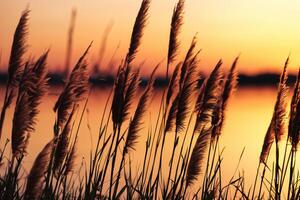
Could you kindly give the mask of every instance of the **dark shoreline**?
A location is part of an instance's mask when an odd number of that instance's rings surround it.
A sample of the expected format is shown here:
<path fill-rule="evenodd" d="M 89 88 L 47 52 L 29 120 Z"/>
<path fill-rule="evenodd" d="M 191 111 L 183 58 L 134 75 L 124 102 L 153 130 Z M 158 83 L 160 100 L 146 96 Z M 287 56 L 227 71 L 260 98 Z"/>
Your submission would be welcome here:
<path fill-rule="evenodd" d="M 279 80 L 280 74 L 272 73 L 263 73 L 256 75 L 252 75 L 240 74 L 239 77 L 239 86 L 256 86 L 260 87 L 267 86 L 273 86 L 273 87 L 277 86 Z M 103 76 L 91 76 L 90 79 L 90 83 L 96 86 L 102 87 L 103 86 L 109 86 L 113 85 L 114 81 L 114 76 L 110 75 L 107 75 Z M 64 84 L 64 79 L 65 79 L 63 75 L 58 73 L 49 73 L 49 84 L 55 86 L 59 86 Z M 167 86 L 167 82 L 164 77 L 157 77 L 155 83 L 155 87 L 163 87 Z M 6 83 L 7 77 L 7 73 L 0 72 L 0 85 L 5 85 Z M 287 83 L 288 85 L 292 85 L 296 80 L 296 76 L 294 75 L 289 75 Z M 148 79 L 142 76 L 142 80 L 141 84 L 142 86 L 146 85 Z"/>

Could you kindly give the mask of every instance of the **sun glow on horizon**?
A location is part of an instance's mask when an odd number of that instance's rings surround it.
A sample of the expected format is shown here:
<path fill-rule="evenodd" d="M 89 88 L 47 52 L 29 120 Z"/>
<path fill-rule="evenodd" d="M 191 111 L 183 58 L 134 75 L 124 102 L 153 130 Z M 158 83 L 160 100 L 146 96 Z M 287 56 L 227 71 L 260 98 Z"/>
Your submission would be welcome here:
<path fill-rule="evenodd" d="M 247 1 L 232 0 L 224 1 L 214 0 L 210 1 L 198 0 L 186 0 L 184 23 L 180 37 L 181 44 L 180 53 L 176 61 L 182 60 L 193 37 L 197 32 L 198 43 L 197 48 L 202 49 L 200 67 L 205 73 L 209 72 L 221 57 L 224 61 L 224 66 L 229 67 L 234 58 L 241 53 L 241 57 L 238 68 L 240 72 L 251 74 L 266 71 L 279 73 L 287 55 L 291 53 L 290 71 L 295 73 L 300 63 L 300 25 L 298 21 L 300 17 L 300 1 L 293 0 L 288 3 L 282 0 L 274 1 Z M 100 1 L 96 0 L 85 1 L 79 0 L 70 2 L 52 1 L 20 1 L 1 0 L 0 5 L 0 15 L 1 23 L 0 28 L 1 70 L 6 70 L 13 34 L 15 28 L 22 11 L 28 4 L 31 11 L 28 43 L 29 47 L 28 56 L 38 57 L 47 48 L 51 49 L 48 62 L 51 70 L 62 70 L 65 62 L 67 35 L 72 7 L 77 9 L 72 58 L 73 65 L 91 41 L 94 41 L 92 49 L 89 55 L 90 67 L 98 61 L 103 32 L 108 24 L 113 20 L 113 26 L 107 41 L 107 50 L 103 59 L 104 70 L 111 70 L 106 67 L 119 44 L 114 61 L 116 65 L 124 58 L 128 48 L 132 27 L 140 5 L 140 0 L 116 0 L 112 1 L 104 0 Z M 167 54 L 169 32 L 172 13 L 176 0 L 164 1 L 152 0 L 148 21 L 135 64 L 145 63 L 142 68 L 143 74 L 149 74 L 156 64 L 163 61 L 160 71 L 161 75 L 165 73 L 165 66 Z"/>

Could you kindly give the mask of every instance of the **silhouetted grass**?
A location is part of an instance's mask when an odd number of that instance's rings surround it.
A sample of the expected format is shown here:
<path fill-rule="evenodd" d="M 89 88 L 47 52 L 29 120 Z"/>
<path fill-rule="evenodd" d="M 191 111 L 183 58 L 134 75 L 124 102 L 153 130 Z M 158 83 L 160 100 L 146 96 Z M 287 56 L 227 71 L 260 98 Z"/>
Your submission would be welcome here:
<path fill-rule="evenodd" d="M 287 104 L 287 75 L 288 59 L 285 63 L 278 87 L 278 93 L 273 116 L 267 132 L 258 164 L 257 174 L 253 186 L 249 189 L 245 188 L 245 179 L 242 173 L 236 174 L 238 166 L 229 181 L 225 183 L 222 171 L 223 151 L 220 147 L 219 142 L 226 116 L 226 110 L 230 108 L 230 98 L 237 87 L 238 76 L 237 69 L 238 56 L 234 61 L 228 73 L 224 72 L 220 59 L 205 81 L 199 74 L 199 50 L 197 50 L 197 39 L 194 37 L 183 61 L 176 64 L 167 88 L 164 89 L 160 104 L 155 113 L 154 128 L 144 129 L 145 117 L 154 92 L 155 73 L 159 65 L 154 68 L 151 76 L 140 98 L 136 94 L 141 82 L 139 72 L 132 64 L 138 52 L 147 20 L 150 0 L 143 0 L 135 22 L 127 55 L 119 67 L 113 87 L 106 102 L 99 126 L 99 131 L 95 146 L 90 151 L 88 162 L 81 165 L 77 174 L 75 171 L 78 137 L 92 88 L 89 87 L 87 69 L 88 65 L 86 57 L 91 46 L 91 43 L 76 64 L 54 106 L 56 118 L 52 135 L 51 139 L 39 153 L 27 175 L 22 167 L 23 159 L 28 153 L 27 148 L 30 143 L 30 134 L 34 134 L 41 100 L 47 89 L 46 63 L 48 51 L 35 61 L 31 60 L 24 62 L 22 56 L 25 51 L 25 40 L 29 10 L 24 11 L 16 30 L 9 67 L 9 76 L 1 119 L 3 124 L 6 111 L 16 95 L 14 115 L 12 121 L 13 127 L 11 133 L 11 154 L 5 159 L 9 140 L 0 151 L 1 176 L 0 181 L 0 199 L 7 199 L 187 199 L 260 199 L 264 198 L 275 199 L 300 199 L 299 177 L 296 166 L 297 147 L 300 139 L 300 111 L 299 74 L 295 87 L 291 103 L 291 110 L 287 131 L 285 128 Z M 179 0 L 174 10 L 171 26 L 167 66 L 167 73 L 173 63 L 179 48 L 178 34 L 182 23 L 184 0 Z M 144 155 L 142 169 L 134 169 L 130 155 L 134 153 L 138 142 L 145 142 Z M 275 163 L 269 166 L 270 148 L 274 143 L 276 148 Z M 287 136 L 285 151 L 281 152 L 277 144 Z M 140 141 L 140 135 L 148 133 L 146 141 Z M 171 155 L 166 154 L 166 148 L 171 149 Z M 133 103 L 136 98 L 138 103 L 135 109 Z M 170 137 L 174 138 L 170 143 L 165 140 Z M 281 164 L 279 157 L 284 156 Z M 79 105 L 84 101 L 84 106 Z M 132 114 L 131 107 L 135 110 Z"/>

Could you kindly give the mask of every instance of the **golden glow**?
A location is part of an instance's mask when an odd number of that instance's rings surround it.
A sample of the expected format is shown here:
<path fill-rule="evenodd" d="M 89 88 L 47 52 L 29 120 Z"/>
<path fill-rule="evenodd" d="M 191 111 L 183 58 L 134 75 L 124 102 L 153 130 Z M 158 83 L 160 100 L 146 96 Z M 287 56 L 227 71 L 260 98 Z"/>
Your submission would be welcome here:
<path fill-rule="evenodd" d="M 279 72 L 287 56 L 291 51 L 291 71 L 295 72 L 300 63 L 300 2 L 296 0 L 285 1 L 281 0 L 267 0 L 263 1 L 259 0 L 248 1 L 234 0 L 212 0 L 208 1 L 200 0 L 186 0 L 184 23 L 180 37 L 182 42 L 180 55 L 182 59 L 194 34 L 198 31 L 198 47 L 202 49 L 201 60 L 203 71 L 208 72 L 219 58 L 223 58 L 225 65 L 228 66 L 232 61 L 234 57 L 241 53 L 239 68 L 241 72 L 254 73 L 261 71 L 274 71 Z M 108 40 L 108 45 L 104 63 L 109 61 L 114 50 L 121 41 L 121 45 L 116 57 L 119 61 L 126 53 L 134 20 L 140 5 L 140 0 L 85 0 L 63 1 L 58 0 L 44 1 L 32 1 L 0 0 L 0 48 L 2 53 L 1 60 L 1 67 L 6 66 L 14 30 L 22 10 L 28 5 L 31 11 L 29 34 L 29 51 L 28 56 L 33 55 L 37 56 L 46 49 L 50 47 L 51 51 L 49 62 L 51 69 L 61 68 L 64 64 L 67 35 L 72 7 L 77 7 L 77 17 L 74 38 L 74 51 L 72 57 L 73 64 L 92 39 L 94 43 L 90 58 L 94 62 L 98 59 L 101 38 L 106 25 L 113 19 L 114 25 Z M 145 60 L 143 71 L 149 73 L 151 68 L 163 59 L 166 60 L 169 30 L 172 11 L 176 1 L 167 1 L 153 0 L 150 9 L 150 15 L 139 54 L 135 63 L 138 64 Z M 161 72 L 166 69 L 162 65 Z"/>

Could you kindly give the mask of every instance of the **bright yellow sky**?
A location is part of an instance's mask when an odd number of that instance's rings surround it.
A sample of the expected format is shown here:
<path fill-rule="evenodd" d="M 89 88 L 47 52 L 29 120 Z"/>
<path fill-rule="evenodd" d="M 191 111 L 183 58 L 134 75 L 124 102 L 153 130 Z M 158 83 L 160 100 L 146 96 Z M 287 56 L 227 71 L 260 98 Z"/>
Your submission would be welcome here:
<path fill-rule="evenodd" d="M 300 0 L 192 0 L 186 0 L 184 23 L 180 37 L 182 42 L 180 53 L 180 58 L 182 58 L 194 34 L 198 31 L 198 47 L 202 49 L 201 57 L 201 66 L 204 72 L 209 72 L 219 58 L 223 58 L 227 68 L 236 55 L 241 54 L 239 68 L 240 72 L 254 73 L 262 71 L 279 71 L 287 56 L 291 51 L 291 58 L 290 71 L 295 72 L 300 63 Z M 120 48 L 117 54 L 117 58 L 124 57 L 128 48 L 132 25 L 140 5 L 141 0 L 74 0 L 70 1 L 50 0 L 29 1 L 25 0 L 0 0 L 0 32 L 1 66 L 6 64 L 9 55 L 12 38 L 15 27 L 22 11 L 28 4 L 31 10 L 29 36 L 29 55 L 37 56 L 50 47 L 49 65 L 53 69 L 64 65 L 67 33 L 72 7 L 77 7 L 77 17 L 74 38 L 74 51 L 72 57 L 73 64 L 92 39 L 94 42 L 90 57 L 91 62 L 98 59 L 101 38 L 106 25 L 112 20 L 114 24 L 108 42 L 108 48 L 104 59 L 104 63 L 109 61 L 114 50 L 120 41 Z M 166 61 L 169 28 L 173 7 L 177 1 L 171 0 L 152 0 L 150 11 L 149 20 L 138 57 L 135 63 L 145 62 L 143 70 L 147 75 L 152 67 L 162 60 Z M 161 71 L 166 69 L 163 65 Z"/>

